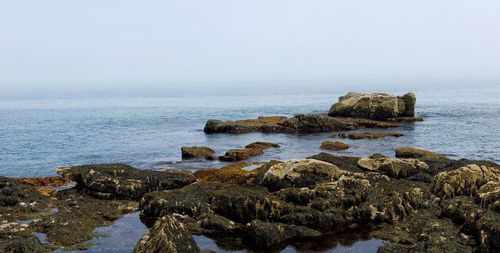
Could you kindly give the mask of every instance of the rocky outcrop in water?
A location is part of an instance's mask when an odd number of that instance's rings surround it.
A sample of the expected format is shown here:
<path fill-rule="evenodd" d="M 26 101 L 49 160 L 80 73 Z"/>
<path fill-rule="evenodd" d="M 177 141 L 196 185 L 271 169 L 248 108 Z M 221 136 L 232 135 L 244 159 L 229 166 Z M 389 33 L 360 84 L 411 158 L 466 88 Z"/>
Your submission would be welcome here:
<path fill-rule="evenodd" d="M 248 145 L 241 149 L 231 149 L 227 151 L 226 152 L 224 156 L 220 156 L 218 160 L 227 161 L 239 161 L 248 159 L 252 157 L 262 155 L 266 149 L 271 148 L 277 148 L 281 146 L 278 144 L 266 142 L 255 142 Z"/>
<path fill-rule="evenodd" d="M 254 119 L 232 121 L 208 120 L 204 128 L 204 133 L 233 133 L 233 134 L 254 132 L 275 133 L 309 133 L 335 131 L 355 130 L 361 128 L 388 128 L 400 126 L 400 123 L 394 120 L 388 121 L 375 120 L 360 118 L 332 117 L 327 115 L 313 114 L 300 114 L 290 118 L 284 117 L 261 117 Z"/>
<path fill-rule="evenodd" d="M 399 158 L 444 158 L 444 156 L 433 152 L 415 148 L 407 147 L 400 147 L 402 148 L 397 148 L 395 152 L 395 156 Z"/>
<path fill-rule="evenodd" d="M 321 143 L 320 147 L 321 149 L 338 150 L 344 150 L 349 148 L 349 145 L 345 144 L 345 143 L 337 141 L 333 142 L 334 141 L 325 141 Z"/>
<path fill-rule="evenodd" d="M 95 165 L 86 165 L 71 167 L 63 167 L 58 169 L 57 173 L 64 177 L 77 182 L 77 187 L 94 196 L 107 199 L 117 198 L 122 199 L 138 199 L 148 192 L 162 190 L 179 188 L 192 183 L 197 179 L 187 171 L 167 171 L 139 170 L 128 165 L 122 164 L 97 164 Z"/>
<path fill-rule="evenodd" d="M 382 119 L 404 117 L 415 117 L 415 109 L 416 97 L 414 93 L 408 93 L 402 96 L 397 96 L 386 93 L 365 93 L 349 92 L 348 94 L 339 98 L 339 102 L 335 103 L 330 109 L 329 114 L 331 116 L 354 117 L 357 118 L 378 119 Z"/>
<path fill-rule="evenodd" d="M 182 147 L 181 150 L 182 158 L 185 159 L 193 159 L 200 158 L 208 160 L 216 160 L 217 158 L 215 151 L 210 148 L 206 147 Z"/>

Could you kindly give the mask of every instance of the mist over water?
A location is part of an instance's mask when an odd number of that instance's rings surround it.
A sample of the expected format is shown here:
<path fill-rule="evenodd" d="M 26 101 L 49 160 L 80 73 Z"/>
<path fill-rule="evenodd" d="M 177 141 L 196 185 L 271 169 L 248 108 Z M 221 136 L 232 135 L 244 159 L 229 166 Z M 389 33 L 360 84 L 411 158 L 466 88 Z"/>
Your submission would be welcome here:
<path fill-rule="evenodd" d="M 218 134 L 207 135 L 202 132 L 206 120 L 212 118 L 231 120 L 250 118 L 266 115 L 281 115 L 290 116 L 300 113 L 326 113 L 331 105 L 342 95 L 351 90 L 362 91 L 384 91 L 401 94 L 411 90 L 407 87 L 387 85 L 376 88 L 321 86 L 314 87 L 272 88 L 249 87 L 245 90 L 231 89 L 195 89 L 187 93 L 159 94 L 155 97 L 7 100 L 0 101 L 0 141 L 0 175 L 20 177 L 54 175 L 56 167 L 70 165 L 120 162 L 143 168 L 183 168 L 192 169 L 224 165 L 220 162 L 182 162 L 180 152 L 181 146 L 209 146 L 221 154 L 227 149 L 241 147 L 254 141 L 269 141 L 282 144 L 281 148 L 267 150 L 264 155 L 250 161 L 267 161 L 271 159 L 285 159 L 302 158 L 321 152 L 319 145 L 330 133 L 308 135 L 251 133 L 238 135 Z M 348 155 L 368 155 L 376 152 L 394 156 L 395 147 L 414 146 L 446 154 L 453 158 L 483 159 L 500 162 L 500 88 L 487 86 L 483 88 L 455 88 L 410 87 L 417 95 L 417 112 L 424 116 L 425 121 L 406 125 L 399 129 L 387 130 L 403 132 L 404 136 L 399 138 L 387 138 L 375 140 L 343 140 L 352 145 L 350 149 L 333 153 Z"/>

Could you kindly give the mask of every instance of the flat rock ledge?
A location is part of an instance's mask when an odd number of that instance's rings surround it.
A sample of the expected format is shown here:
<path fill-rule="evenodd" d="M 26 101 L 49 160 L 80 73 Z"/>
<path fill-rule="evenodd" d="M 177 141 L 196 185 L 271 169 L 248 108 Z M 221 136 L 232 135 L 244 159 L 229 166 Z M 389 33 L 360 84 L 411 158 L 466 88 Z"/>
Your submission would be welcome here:
<path fill-rule="evenodd" d="M 422 120 L 416 117 L 375 120 L 360 118 L 338 117 L 332 117 L 327 115 L 313 114 L 301 114 L 290 118 L 278 116 L 260 117 L 256 119 L 251 119 L 232 121 L 224 121 L 212 119 L 208 120 L 205 125 L 204 132 L 208 134 L 213 133 L 226 133 L 237 134 L 253 132 L 274 133 L 310 133 L 338 131 L 354 130 L 362 128 L 391 128 L 400 126 L 402 122 L 412 122 Z"/>

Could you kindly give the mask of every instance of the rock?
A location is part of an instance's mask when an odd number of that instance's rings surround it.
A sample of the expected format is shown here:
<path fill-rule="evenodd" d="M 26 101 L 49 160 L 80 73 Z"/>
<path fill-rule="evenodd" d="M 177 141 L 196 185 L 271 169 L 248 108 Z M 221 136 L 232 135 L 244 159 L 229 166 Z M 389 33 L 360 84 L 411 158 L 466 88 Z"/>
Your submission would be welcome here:
<path fill-rule="evenodd" d="M 216 182 L 225 184 L 230 185 L 236 185 L 246 183 L 250 177 L 255 176 L 254 172 L 244 170 L 243 168 L 249 166 L 249 164 L 243 162 L 239 162 L 215 169 L 200 169 L 195 172 L 193 176 L 197 177 L 200 182 Z"/>
<path fill-rule="evenodd" d="M 354 122 L 344 121 L 325 115 L 309 114 L 301 114 L 285 120 L 279 123 L 280 124 L 288 128 L 293 129 L 297 132 L 301 133 L 324 132 L 338 130 L 355 129 L 358 127 Z"/>
<path fill-rule="evenodd" d="M 335 103 L 330 109 L 329 114 L 331 116 L 336 116 L 375 119 L 382 119 L 402 117 L 415 117 L 415 104 L 416 98 L 413 93 L 409 93 L 403 96 L 397 96 L 385 93 L 361 93 L 351 92 L 346 95 L 339 98 L 339 102 Z"/>
<path fill-rule="evenodd" d="M 371 187 L 370 182 L 360 174 L 353 174 L 351 175 L 342 175 L 337 181 L 318 184 L 312 189 L 306 187 L 302 188 L 285 188 L 277 192 L 279 198 L 287 202 L 291 202 L 299 205 L 308 206 L 318 210 L 323 211 L 332 208 L 342 207 L 347 209 L 353 206 L 359 205 L 361 202 L 366 201 L 368 191 Z"/>
<path fill-rule="evenodd" d="M 321 143 L 320 147 L 321 149 L 338 150 L 344 150 L 349 148 L 349 145 L 345 144 L 345 143 L 337 141 L 333 142 L 334 141 L 325 141 Z"/>
<path fill-rule="evenodd" d="M 341 176 L 348 173 L 337 168 L 335 165 L 317 160 L 309 159 L 304 160 L 291 160 L 284 163 L 279 163 L 274 165 L 265 173 L 262 184 L 273 190 L 277 190 L 288 187 L 308 187 L 313 186 L 318 183 L 326 182 L 336 180 Z"/>
<path fill-rule="evenodd" d="M 217 156 L 215 155 L 215 151 L 207 147 L 182 147 L 181 150 L 183 159 L 202 158 L 208 160 L 216 160 Z"/>
<path fill-rule="evenodd" d="M 273 147 L 274 148 L 278 148 L 281 146 L 278 144 L 267 142 L 254 142 L 244 147 L 247 148 L 252 148 L 265 150 L 265 149 Z"/>
<path fill-rule="evenodd" d="M 276 116 L 266 117 L 260 117 L 256 119 L 252 119 L 233 121 L 208 120 L 204 129 L 204 133 L 231 133 L 233 134 L 255 132 L 272 133 L 309 133 L 335 131 L 340 131 L 353 130 L 361 128 L 388 128 L 400 126 L 400 121 L 412 121 L 421 120 L 418 118 L 405 118 L 389 119 L 393 121 L 384 120 L 384 121 L 359 118 L 331 117 L 327 115 L 313 114 L 300 114 L 290 118 Z"/>
<path fill-rule="evenodd" d="M 159 217 L 175 213 L 183 215 L 187 215 L 193 217 L 197 217 L 203 214 L 210 212 L 210 193 L 221 187 L 215 184 L 203 183 L 195 183 L 178 189 L 152 192 L 145 195 L 141 200 L 139 204 L 141 211 L 141 218 L 145 221 L 146 225 L 151 225 Z"/>
<path fill-rule="evenodd" d="M 384 138 L 388 136 L 397 137 L 403 136 L 403 134 L 394 132 L 376 133 L 365 132 L 361 133 L 356 132 L 354 133 L 340 133 L 329 136 L 332 138 L 338 137 L 342 138 L 355 139 L 373 139 Z"/>
<path fill-rule="evenodd" d="M 137 244 L 134 249 L 133 253 L 147 253 L 154 252 L 177 253 L 200 252 L 199 248 L 191 235 L 182 223 L 177 220 L 172 214 L 158 219 L 149 234 L 144 235 Z"/>
<path fill-rule="evenodd" d="M 481 207 L 486 208 L 488 208 L 499 213 L 500 213 L 500 181 L 490 181 L 482 186 L 479 190 L 477 198 L 479 203 L 480 203 Z"/>
<path fill-rule="evenodd" d="M 432 188 L 433 192 L 438 196 L 446 198 L 463 195 L 466 196 L 477 196 L 480 188 L 489 182 L 500 182 L 500 169 L 492 167 L 480 166 L 473 164 L 461 168 L 446 172 L 441 172 L 434 177 L 434 184 Z"/>
<path fill-rule="evenodd" d="M 246 146 L 245 148 L 241 149 L 231 149 L 227 151 L 226 152 L 224 156 L 220 156 L 219 159 L 223 161 L 238 161 L 245 160 L 252 157 L 261 155 L 263 154 L 265 149 L 272 147 L 276 148 L 280 146 L 277 144 L 265 142 L 255 142 Z"/>
<path fill-rule="evenodd" d="M 197 179 L 187 171 L 166 171 L 140 170 L 124 164 L 97 164 L 95 165 L 86 165 L 71 167 L 63 167 L 58 169 L 57 173 L 66 178 L 77 182 L 77 187 L 99 198 L 139 199 L 146 193 L 154 191 L 179 188 L 192 183 Z"/>
<path fill-rule="evenodd" d="M 33 178 L 22 178 L 16 179 L 16 183 L 17 182 L 21 184 L 26 185 L 35 189 L 41 194 L 44 196 L 50 196 L 55 191 L 55 187 L 59 187 L 67 185 L 71 183 L 71 180 L 62 177 L 56 176 L 51 176 L 53 177 Z"/>
<path fill-rule="evenodd" d="M 416 159 L 407 159 L 389 158 L 385 157 L 383 158 L 362 158 L 358 161 L 358 165 L 362 168 L 367 170 L 372 171 L 380 172 L 394 178 L 406 178 L 412 175 L 423 171 L 427 171 L 429 168 L 425 163 L 420 161 Z"/>
<path fill-rule="evenodd" d="M 476 238 L 481 252 L 497 252 L 500 247 L 500 214 L 480 208 L 470 197 L 455 197 L 445 201 L 442 204 L 443 208 L 442 212 L 442 216 L 450 218 L 456 223 L 462 227 L 464 233 L 471 234 Z"/>
<path fill-rule="evenodd" d="M 238 228 L 238 224 L 235 223 L 235 222 L 228 219 L 226 217 L 211 213 L 207 213 L 199 219 L 200 227 L 205 228 L 205 232 L 212 231 L 216 233 L 228 233 L 232 232 Z"/>
<path fill-rule="evenodd" d="M 415 159 L 422 158 L 444 158 L 444 156 L 439 154 L 424 150 L 408 147 L 404 147 L 400 148 L 397 148 L 395 152 L 396 152 L 396 157 L 401 158 L 417 158 Z"/>
<path fill-rule="evenodd" d="M 208 120 L 204 128 L 204 133 L 237 133 L 260 132 L 290 132 L 294 129 L 288 129 L 285 127 L 278 124 L 286 119 L 286 117 L 278 116 L 271 116 L 269 117 L 260 117 L 256 119 L 242 120 L 231 122 L 233 121 L 222 122 L 224 121 L 216 120 L 212 119 Z"/>
<path fill-rule="evenodd" d="M 323 152 L 309 157 L 306 158 L 309 159 L 313 159 L 322 161 L 333 164 L 340 168 L 340 169 L 345 170 L 352 172 L 361 172 L 363 171 L 358 168 L 358 162 L 360 158 L 360 157 L 343 156 L 339 156 Z"/>
<path fill-rule="evenodd" d="M 269 222 L 265 222 L 258 220 L 253 220 L 250 224 L 248 228 L 248 237 L 251 243 L 257 248 L 266 249 L 278 244 L 292 240 L 297 239 L 313 238 L 321 236 L 320 232 L 303 226 L 291 225 L 280 223 Z"/>
<path fill-rule="evenodd" d="M 230 186 L 214 190 L 211 194 L 210 201 L 211 209 L 217 214 L 239 223 L 246 223 L 255 219 L 266 220 L 277 220 L 281 216 L 290 212 L 290 205 L 269 194 L 266 188 L 255 186 Z"/>

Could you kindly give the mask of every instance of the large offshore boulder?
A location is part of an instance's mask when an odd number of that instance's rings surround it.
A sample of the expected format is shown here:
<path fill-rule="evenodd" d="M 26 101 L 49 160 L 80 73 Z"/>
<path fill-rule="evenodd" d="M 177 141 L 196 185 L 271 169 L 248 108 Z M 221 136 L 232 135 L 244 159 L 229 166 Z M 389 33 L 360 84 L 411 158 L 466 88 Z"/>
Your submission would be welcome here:
<path fill-rule="evenodd" d="M 140 170 L 125 164 L 97 164 L 93 165 L 86 165 L 70 167 L 64 167 L 58 168 L 57 173 L 64 177 L 77 182 L 77 188 L 82 189 L 95 197 L 107 199 L 115 198 L 120 199 L 138 199 L 148 192 L 180 188 L 196 181 L 196 179 L 189 171 L 176 171 L 172 170 L 166 171 L 144 170 Z"/>
<path fill-rule="evenodd" d="M 185 226 L 172 215 L 168 215 L 157 220 L 155 224 L 152 228 L 149 234 L 144 235 L 136 245 L 133 252 L 136 253 L 149 253 L 153 252 L 172 253 L 184 253 L 191 252 L 195 253 L 200 251 L 193 238 Z"/>
<path fill-rule="evenodd" d="M 335 103 L 330 109 L 329 114 L 331 116 L 336 116 L 375 119 L 385 119 L 403 117 L 415 117 L 415 109 L 416 97 L 414 93 L 408 93 L 402 96 L 397 96 L 386 93 L 365 93 L 349 92 L 348 94 L 339 98 L 339 102 Z"/>

